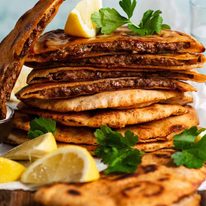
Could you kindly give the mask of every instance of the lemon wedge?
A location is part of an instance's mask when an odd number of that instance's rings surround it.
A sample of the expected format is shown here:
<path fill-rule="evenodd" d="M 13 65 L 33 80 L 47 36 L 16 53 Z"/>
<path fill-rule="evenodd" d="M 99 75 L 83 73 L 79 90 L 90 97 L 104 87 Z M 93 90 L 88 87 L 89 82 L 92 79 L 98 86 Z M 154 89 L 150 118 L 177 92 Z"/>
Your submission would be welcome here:
<path fill-rule="evenodd" d="M 82 147 L 76 146 L 65 146 L 67 147 L 60 148 L 56 151 L 38 160 L 31 164 L 22 176 L 21 180 L 23 183 L 40 185 L 45 184 L 56 182 L 68 182 L 72 183 L 81 182 L 87 182 L 97 180 L 99 177 L 99 173 L 95 161 L 88 151 Z"/>
<path fill-rule="evenodd" d="M 195 138 L 195 143 L 199 142 L 206 134 L 206 130 L 202 132 Z"/>
<path fill-rule="evenodd" d="M 19 179 L 24 171 L 25 171 L 25 167 L 22 165 L 18 163 L 8 159 L 1 157 L 0 158 L 0 183 L 5 183 L 15 181 Z"/>
<path fill-rule="evenodd" d="M 49 153 L 53 152 L 53 151 L 57 150 L 57 146 L 56 141 L 52 133 L 47 133 L 36 138 L 28 141 L 18 146 L 7 152 L 4 156 L 5 157 L 14 160 L 34 160 L 42 157 Z"/>
<path fill-rule="evenodd" d="M 102 8 L 102 0 L 83 0 L 79 2 L 79 3 L 71 12 L 68 17 L 65 27 L 65 33 L 66 33 L 73 36 L 89 38 L 95 37 L 97 32 L 96 27 L 92 22 L 91 19 L 91 15 L 95 12 Z"/>

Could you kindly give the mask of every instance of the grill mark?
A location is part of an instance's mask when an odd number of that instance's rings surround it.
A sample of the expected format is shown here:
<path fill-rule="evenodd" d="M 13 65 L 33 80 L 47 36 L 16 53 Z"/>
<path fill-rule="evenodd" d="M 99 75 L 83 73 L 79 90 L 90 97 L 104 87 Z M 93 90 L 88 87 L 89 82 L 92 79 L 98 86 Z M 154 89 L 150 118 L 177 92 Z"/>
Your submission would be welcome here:
<path fill-rule="evenodd" d="M 154 154 L 156 157 L 161 158 L 167 159 L 171 157 L 171 155 L 169 154 Z"/>
<path fill-rule="evenodd" d="M 184 130 L 186 128 L 182 125 L 173 125 L 173 126 L 169 128 L 170 133 L 177 132 Z"/>
<path fill-rule="evenodd" d="M 157 169 L 157 165 L 153 165 L 155 164 L 151 165 L 153 164 L 144 166 L 140 167 L 142 168 L 145 174 L 156 171 Z"/>
<path fill-rule="evenodd" d="M 180 202 L 184 199 L 188 197 L 193 195 L 195 193 L 190 193 L 192 194 L 184 195 L 176 200 L 176 201 L 173 202 L 173 204 L 176 204 Z"/>
<path fill-rule="evenodd" d="M 121 192 L 124 197 L 130 198 L 130 195 L 132 195 L 132 190 L 138 189 L 139 188 L 140 193 L 145 197 L 151 197 L 160 195 L 164 191 L 164 187 L 160 185 L 153 182 L 146 181 L 142 181 L 131 187 L 126 188 L 121 191 Z M 151 187 L 152 185 L 152 189 L 155 191 L 151 191 Z M 135 191 L 137 194 L 138 196 L 138 191 Z"/>
<path fill-rule="evenodd" d="M 67 191 L 67 193 L 73 196 L 81 196 L 81 192 L 77 190 L 71 189 Z"/>

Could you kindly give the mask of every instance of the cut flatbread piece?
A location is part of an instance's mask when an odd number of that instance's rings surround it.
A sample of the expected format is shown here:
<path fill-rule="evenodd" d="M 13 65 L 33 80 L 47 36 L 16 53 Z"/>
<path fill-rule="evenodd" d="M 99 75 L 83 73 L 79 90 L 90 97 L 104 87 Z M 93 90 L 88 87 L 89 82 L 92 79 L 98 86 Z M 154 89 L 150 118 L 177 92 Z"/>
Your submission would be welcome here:
<path fill-rule="evenodd" d="M 190 169 L 183 167 L 171 167 L 162 165 L 149 164 L 140 166 L 135 174 L 123 175 L 108 177 L 103 177 L 99 180 L 95 182 L 83 184 L 62 184 L 64 183 L 49 185 L 42 188 L 35 194 L 35 200 L 40 203 L 46 206 L 54 205 L 57 206 L 65 206 L 69 205 L 76 206 L 83 206 L 88 204 L 92 206 L 99 206 L 103 205 L 114 206 L 129 206 L 133 205 L 150 206 L 164 205 L 165 206 L 181 206 L 186 201 L 188 197 L 196 192 L 201 183 L 205 180 L 206 170 L 204 167 L 200 169 Z"/>
<path fill-rule="evenodd" d="M 120 129 L 121 130 L 117 130 L 123 134 L 128 130 L 131 130 L 134 134 L 138 136 L 139 140 L 139 143 L 148 143 L 160 141 L 164 142 L 171 140 L 171 133 L 180 133 L 184 130 L 192 127 L 198 125 L 198 118 L 196 113 L 193 108 L 188 107 L 188 113 L 183 115 L 170 117 L 160 120 L 149 123 L 142 124 L 140 125 L 136 125 Z M 88 128 L 84 128 L 80 127 L 81 128 L 63 126 L 58 124 L 57 129 L 54 135 L 57 141 L 64 143 L 73 144 L 78 144 L 97 145 L 96 140 L 94 136 L 95 129 Z M 32 116 L 18 112 L 16 112 L 13 121 L 13 126 L 14 128 L 28 132 L 30 128 L 29 122 L 33 119 Z M 18 145 L 18 140 L 17 143 Z"/>
<path fill-rule="evenodd" d="M 17 98 L 21 100 L 30 99 L 42 99 L 46 100 L 47 99 L 51 100 L 58 99 L 65 99 L 72 98 L 80 96 L 90 95 L 103 92 L 122 90 L 134 89 L 163 90 L 168 90 L 185 92 L 190 91 L 197 91 L 194 87 L 186 83 L 174 80 L 167 79 L 145 78 L 146 79 L 131 77 L 133 78 L 127 78 L 107 79 L 87 82 L 73 83 L 50 83 L 30 85 L 24 88 L 17 93 Z"/>
<path fill-rule="evenodd" d="M 129 68 L 121 69 L 117 68 L 112 70 L 113 69 L 104 68 L 100 69 L 88 67 L 59 67 L 57 68 L 36 70 L 32 70 L 28 77 L 27 84 L 36 84 L 52 82 L 77 82 L 92 81 L 109 78 L 133 77 L 146 78 L 166 78 L 178 80 L 187 80 L 199 82 L 206 82 L 206 75 L 197 73 L 199 72 L 190 70 L 188 71 L 175 71 L 167 70 L 169 71 L 160 70 L 162 71 L 144 70 L 140 70 L 140 71 L 128 69 Z"/>
<path fill-rule="evenodd" d="M 88 127 L 97 128 L 103 125 L 107 125 L 113 128 L 122 128 L 127 125 L 131 125 L 144 123 L 152 121 L 166 118 L 171 116 L 184 114 L 188 112 L 188 108 L 180 105 L 155 104 L 150 106 L 142 108 L 131 109 L 125 110 L 109 110 L 111 111 L 103 110 L 96 110 L 84 112 L 72 113 L 58 113 L 41 110 L 28 108 L 22 108 L 21 111 L 28 114 L 40 116 L 45 118 L 49 118 L 53 119 L 62 124 L 68 126 L 84 127 Z"/>
<path fill-rule="evenodd" d="M 74 111 L 76 112 L 98 109 L 115 108 L 119 109 L 120 108 L 125 108 L 144 107 L 160 102 L 164 102 L 171 99 L 174 101 L 178 99 L 184 99 L 184 93 L 172 91 L 158 90 L 142 90 L 138 89 L 136 90 L 130 90 L 116 91 L 99 93 L 94 95 L 88 96 L 84 96 L 71 99 L 63 100 L 53 100 L 31 99 L 23 100 L 26 104 L 40 109 L 53 111 L 58 112 L 64 112 L 62 113 Z"/>
<path fill-rule="evenodd" d="M 6 118 L 6 102 L 10 97 L 13 88 L 19 75 L 24 62 L 25 57 L 34 43 L 38 38 L 41 34 L 47 25 L 53 18 L 57 12 L 59 7 L 64 0 L 40 0 L 34 7 L 23 15 L 18 21 L 14 28 L 10 33 L 0 44 L 0 119 Z"/>

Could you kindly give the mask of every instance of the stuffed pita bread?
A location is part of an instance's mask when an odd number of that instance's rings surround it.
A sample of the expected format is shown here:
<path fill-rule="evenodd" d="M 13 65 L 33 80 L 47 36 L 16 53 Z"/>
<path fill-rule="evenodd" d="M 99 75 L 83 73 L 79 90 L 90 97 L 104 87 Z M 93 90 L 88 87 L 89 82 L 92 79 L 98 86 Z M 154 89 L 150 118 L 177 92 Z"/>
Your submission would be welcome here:
<path fill-rule="evenodd" d="M 27 54 L 34 43 L 36 41 L 47 25 L 53 18 L 57 12 L 59 7 L 64 0 L 41 0 L 30 10 L 23 15 L 18 21 L 14 28 L 10 33 L 0 44 L 0 53 L 1 51 L 0 58 L 0 119 L 6 118 L 6 102 L 10 97 L 13 88 L 20 73 L 22 67 L 24 63 L 24 59 Z"/>
<path fill-rule="evenodd" d="M 27 81 L 28 84 L 36 84 L 58 82 L 77 82 L 92 81 L 109 78 L 133 77 L 146 78 L 166 78 L 178 80 L 187 80 L 199 82 L 206 82 L 206 75 L 200 74 L 196 71 L 170 71 L 172 70 L 165 71 L 141 70 L 139 71 L 126 68 L 122 69 L 117 68 L 115 69 L 102 68 L 102 69 L 87 67 L 58 67 L 56 68 L 49 69 L 33 70 L 29 75 Z"/>
<path fill-rule="evenodd" d="M 185 92 L 190 91 L 196 91 L 196 89 L 190 85 L 186 83 L 174 80 L 165 79 L 153 79 L 147 78 L 149 79 L 144 79 L 132 77 L 133 78 L 128 78 L 108 79 L 86 82 L 66 83 L 50 83 L 30 85 L 24 88 L 17 93 L 17 98 L 22 101 L 26 99 L 45 99 L 43 100 L 67 99 L 82 96 L 95 94 L 103 92 L 115 91 L 133 89 L 164 90 L 168 90 Z"/>
<path fill-rule="evenodd" d="M 203 67 L 206 60 L 205 56 L 202 54 L 164 54 L 160 55 L 156 54 L 155 55 L 141 54 L 130 54 L 117 54 L 111 55 L 113 54 L 84 58 L 76 58 L 58 59 L 55 61 L 50 61 L 38 63 L 39 62 L 29 63 L 28 65 L 35 68 L 43 68 L 75 66 L 75 67 L 88 66 L 100 68 L 127 68 L 135 70 L 141 69 L 150 69 L 151 71 L 158 70 L 190 70 L 195 68 L 199 68 Z"/>
<path fill-rule="evenodd" d="M 33 53 L 27 59 L 28 62 L 34 61 L 35 62 L 41 62 L 43 56 L 47 58 L 45 61 L 50 61 L 56 59 L 66 58 L 73 57 L 87 57 L 96 56 L 102 53 L 128 52 L 145 53 L 153 54 L 166 53 L 200 53 L 205 51 L 204 46 L 195 39 L 189 35 L 180 32 L 169 30 L 163 30 L 160 35 L 145 36 L 143 37 L 135 35 L 126 28 L 122 27 L 110 35 L 100 35 L 95 38 L 88 39 L 82 38 L 73 37 L 65 34 L 63 30 L 56 30 L 45 33 L 39 40 L 36 44 L 34 48 Z"/>

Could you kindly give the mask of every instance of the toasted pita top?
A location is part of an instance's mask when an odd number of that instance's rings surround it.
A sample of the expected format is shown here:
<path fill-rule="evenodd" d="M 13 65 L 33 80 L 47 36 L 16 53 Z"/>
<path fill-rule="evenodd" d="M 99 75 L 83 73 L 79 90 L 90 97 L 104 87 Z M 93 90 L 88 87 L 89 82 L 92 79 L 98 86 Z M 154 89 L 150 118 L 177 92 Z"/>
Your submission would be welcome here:
<path fill-rule="evenodd" d="M 158 54 L 153 55 L 143 54 L 129 54 L 131 53 L 123 54 L 112 54 L 107 55 L 97 56 L 93 57 L 75 58 L 68 58 L 63 56 L 57 57 L 59 58 L 53 57 L 50 53 L 51 57 L 48 55 L 47 59 L 44 55 L 41 59 L 38 57 L 37 61 L 29 62 L 27 65 L 34 68 L 52 68 L 63 66 L 89 66 L 103 68 L 130 68 L 135 70 L 142 69 L 150 69 L 151 71 L 156 70 L 189 70 L 195 68 L 199 68 L 203 67 L 206 60 L 205 56 L 202 54 Z"/>
<path fill-rule="evenodd" d="M 130 126 L 117 130 L 123 134 L 128 130 L 130 130 L 139 137 L 139 143 L 148 143 L 160 141 L 171 141 L 171 134 L 177 132 L 175 133 L 179 133 L 186 129 L 198 125 L 198 118 L 196 113 L 193 108 L 187 107 L 189 112 L 182 115 L 169 117 L 164 119 L 143 124 Z M 94 133 L 95 129 L 81 127 L 79 128 L 57 125 L 57 130 L 55 133 L 55 137 L 57 141 L 70 144 L 79 144 L 96 145 L 96 141 L 94 137 Z M 19 130 L 29 131 L 30 127 L 29 122 L 32 120 L 32 116 L 22 113 L 18 111 L 15 115 L 13 121 L 14 128 L 21 129 Z"/>
<path fill-rule="evenodd" d="M 57 11 L 63 0 L 40 0 L 34 7 L 23 15 L 18 21 L 14 28 L 10 33 L 0 44 L 0 105 L 0 119 L 5 118 L 6 114 L 6 108 L 5 103 L 7 99 L 9 99 L 12 90 L 20 72 L 24 62 L 24 58 L 28 53 L 30 49 L 33 44 L 38 38 L 47 25 L 52 19 L 55 15 Z"/>
<path fill-rule="evenodd" d="M 110 35 L 101 35 L 94 38 L 88 39 L 72 37 L 66 34 L 65 34 L 63 30 L 57 30 L 48 32 L 42 36 L 36 44 L 33 53 L 36 54 L 40 54 L 58 50 L 65 56 L 69 54 L 73 56 L 86 55 L 92 52 L 115 52 L 124 51 L 129 52 L 134 51 L 138 53 L 163 53 L 167 52 L 186 53 L 197 53 L 204 52 L 204 46 L 195 39 L 189 35 L 180 32 L 169 30 L 163 30 L 160 35 L 156 35 L 146 36 L 143 37 L 135 35 L 125 28 L 121 28 Z"/>
<path fill-rule="evenodd" d="M 90 95 L 103 92 L 110 91 L 114 91 L 130 89 L 154 89 L 180 91 L 184 92 L 189 91 L 197 91 L 194 87 L 186 83 L 179 81 L 164 78 L 160 79 L 152 78 L 144 78 L 133 77 L 129 78 L 124 78 L 106 79 L 94 81 L 85 82 L 67 83 L 50 83 L 30 85 L 24 88 L 17 93 L 17 98 L 21 100 L 30 99 L 45 99 L 43 100 L 50 99 L 54 100 L 57 99 L 67 99 L 76 97 L 81 96 Z"/>
<path fill-rule="evenodd" d="M 139 71 L 126 68 L 127 69 L 109 69 L 101 68 L 103 69 L 88 67 L 60 67 L 56 68 L 36 70 L 32 70 L 28 77 L 27 82 L 29 84 L 34 84 L 58 82 L 78 82 L 91 81 L 109 78 L 133 77 L 146 78 L 166 78 L 178 80 L 187 80 L 201 82 L 206 82 L 206 75 L 200 74 L 198 72 L 189 70 L 190 71 L 170 71 L 172 70 L 164 71 L 149 71 L 147 70 Z"/>
<path fill-rule="evenodd" d="M 132 108 L 143 107 L 148 106 L 155 103 L 162 102 L 175 98 L 176 99 L 184 99 L 184 93 L 172 91 L 156 90 L 142 90 L 138 89 L 136 90 L 130 90 L 116 91 L 99 93 L 94 95 L 88 96 L 84 96 L 71 99 L 63 100 L 51 100 L 31 99 L 23 100 L 25 104 L 41 109 L 59 112 L 64 112 L 62 113 L 74 111 L 76 112 L 99 109 L 114 108 L 118 109 L 121 108 Z"/>
<path fill-rule="evenodd" d="M 188 112 L 188 108 L 180 105 L 169 105 L 155 104 L 150 106 L 142 108 L 138 108 L 125 110 L 96 110 L 84 112 L 70 113 L 59 113 L 41 110 L 29 108 L 22 108 L 21 111 L 30 114 L 44 117 L 53 119 L 62 124 L 68 126 L 74 126 L 81 127 L 83 126 L 97 128 L 103 125 L 107 125 L 113 128 L 121 128 L 127 125 L 131 125 L 144 123 L 165 118 L 174 115 L 180 115 L 184 114 Z"/>
<path fill-rule="evenodd" d="M 196 192 L 200 184 L 205 180 L 206 172 L 206 168 L 198 169 L 190 169 L 183 167 L 172 167 L 161 165 L 149 164 L 140 166 L 135 174 L 123 175 L 108 177 L 103 177 L 99 180 L 91 183 L 81 184 L 54 184 L 41 188 L 35 195 L 35 200 L 40 203 L 46 205 L 67 206 L 65 205 L 80 206 L 85 206 L 88 202 L 92 206 L 100 206 L 104 205 L 113 206 L 132 206 L 130 205 L 153 206 L 161 205 L 168 206 L 176 206 L 186 197 Z"/>

